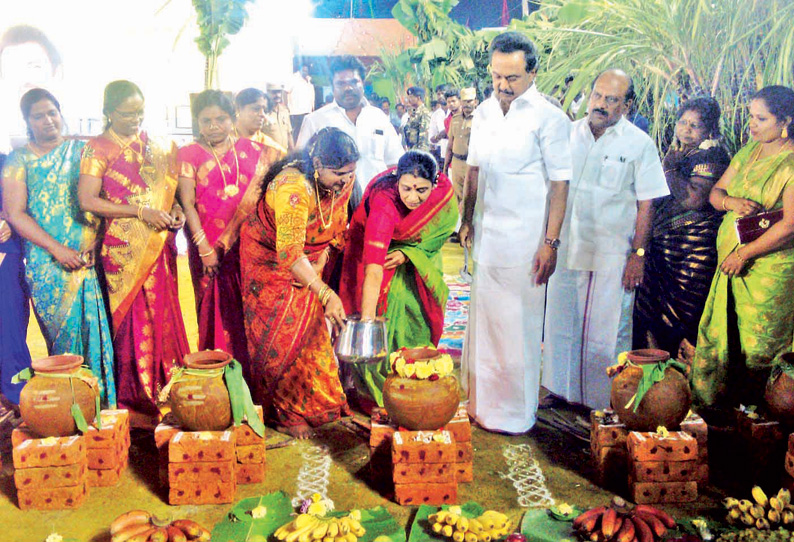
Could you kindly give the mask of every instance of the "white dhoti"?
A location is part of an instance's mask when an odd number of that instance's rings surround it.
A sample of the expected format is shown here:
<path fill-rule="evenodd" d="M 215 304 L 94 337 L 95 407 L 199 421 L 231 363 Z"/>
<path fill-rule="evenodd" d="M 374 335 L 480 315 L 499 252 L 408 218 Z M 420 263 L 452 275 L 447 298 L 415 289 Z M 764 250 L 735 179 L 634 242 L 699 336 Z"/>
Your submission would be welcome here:
<path fill-rule="evenodd" d="M 622 286 L 623 268 L 603 271 L 576 271 L 558 267 L 549 282 L 545 325 L 542 384 L 549 390 L 571 402 L 579 403 L 595 408 L 607 408 L 610 403 L 611 382 L 605 371 L 608 366 L 615 364 L 619 353 L 629 350 L 631 346 L 634 293 L 626 292 Z"/>
<path fill-rule="evenodd" d="M 534 426 L 538 401 L 545 288 L 534 286 L 529 266 L 506 268 L 475 264 L 468 321 L 462 356 L 462 383 L 469 396 L 468 412 L 483 428 L 511 433 L 523 433 Z"/>

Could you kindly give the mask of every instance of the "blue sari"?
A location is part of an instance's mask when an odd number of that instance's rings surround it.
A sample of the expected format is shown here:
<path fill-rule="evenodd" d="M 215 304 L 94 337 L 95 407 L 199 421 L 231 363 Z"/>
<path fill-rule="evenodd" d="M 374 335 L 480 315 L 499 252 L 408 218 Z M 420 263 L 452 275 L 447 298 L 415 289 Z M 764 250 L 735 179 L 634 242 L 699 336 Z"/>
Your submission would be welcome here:
<path fill-rule="evenodd" d="M 51 355 L 70 353 L 83 356 L 85 362 L 99 380 L 103 406 L 115 407 L 116 403 L 112 339 L 105 302 L 96 271 L 93 267 L 84 267 L 75 271 L 68 271 L 57 263 L 49 252 L 30 242 L 25 242 L 26 278 L 35 313 Z M 60 243 L 82 253 L 96 254 L 98 219 L 80 210 L 77 198 L 77 185 L 84 141 L 69 140 L 40 158 L 27 147 L 20 148 L 9 156 L 3 175 L 26 182 L 28 195 L 27 212 L 47 233 Z"/>
<path fill-rule="evenodd" d="M 26 342 L 26 337 L 29 318 L 28 290 L 24 277 L 24 266 L 20 239 L 13 231 L 11 237 L 5 242 L 0 244 L 0 304 L 0 391 L 11 403 L 19 404 L 19 395 L 23 384 L 11 384 L 11 378 L 18 372 L 30 366 L 31 358 Z M 0 170 L 2 170 L 2 162 L 5 156 L 0 154 Z M 0 186 L 0 208 L 2 199 L 2 191 Z"/>

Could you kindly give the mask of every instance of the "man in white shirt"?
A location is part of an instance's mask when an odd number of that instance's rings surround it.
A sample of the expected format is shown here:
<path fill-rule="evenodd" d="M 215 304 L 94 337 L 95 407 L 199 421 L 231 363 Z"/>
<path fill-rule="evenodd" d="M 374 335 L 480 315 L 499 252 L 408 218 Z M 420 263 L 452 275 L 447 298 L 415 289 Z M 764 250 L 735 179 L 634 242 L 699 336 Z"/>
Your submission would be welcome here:
<path fill-rule="evenodd" d="M 557 271 L 549 282 L 544 347 L 543 386 L 566 400 L 596 408 L 609 407 L 610 383 L 604 369 L 616 362 L 617 355 L 631 348 L 634 291 L 643 281 L 645 248 L 649 239 L 653 210 L 652 200 L 669 193 L 657 150 L 652 140 L 624 117 L 634 99 L 633 81 L 621 70 L 606 70 L 595 80 L 588 102 L 588 116 L 574 123 L 571 134 L 573 171 Z"/>
<path fill-rule="evenodd" d="M 442 106 L 437 109 L 433 110 L 431 114 L 428 136 L 430 141 L 431 152 L 437 159 L 439 165 L 443 165 L 443 159 L 446 154 L 447 135 L 444 126 L 444 122 L 449 113 L 446 96 L 446 92 L 453 87 L 448 84 L 442 84 L 435 87 L 436 101 Z"/>
<path fill-rule="evenodd" d="M 315 102 L 315 89 L 309 74 L 310 64 L 304 62 L 299 71 L 295 72 L 291 78 L 287 87 L 287 106 L 289 110 L 293 127 L 293 133 L 299 133 L 303 119 L 314 110 Z"/>
<path fill-rule="evenodd" d="M 313 135 L 323 128 L 331 126 L 339 128 L 355 139 L 361 156 L 356 169 L 357 186 L 351 198 L 351 205 L 355 208 L 359 203 L 364 190 L 373 177 L 396 164 L 404 152 L 400 140 L 389 118 L 379 108 L 369 104 L 364 96 L 363 81 L 366 70 L 359 60 L 352 56 L 346 55 L 335 58 L 331 66 L 334 101 L 312 113 L 305 118 L 296 143 L 297 148 L 304 148 Z"/>
<path fill-rule="evenodd" d="M 462 359 L 462 382 L 469 395 L 468 413 L 485 429 L 511 433 L 525 432 L 534 425 L 539 391 L 545 284 L 554 272 L 571 171 L 569 144 L 570 122 L 563 112 L 546 101 L 534 86 L 538 61 L 535 45 L 521 33 L 507 32 L 496 36 L 489 47 L 494 93 L 474 111 L 465 178 L 462 225 L 459 234 L 462 246 L 472 246 L 474 262 L 470 309 Z"/>

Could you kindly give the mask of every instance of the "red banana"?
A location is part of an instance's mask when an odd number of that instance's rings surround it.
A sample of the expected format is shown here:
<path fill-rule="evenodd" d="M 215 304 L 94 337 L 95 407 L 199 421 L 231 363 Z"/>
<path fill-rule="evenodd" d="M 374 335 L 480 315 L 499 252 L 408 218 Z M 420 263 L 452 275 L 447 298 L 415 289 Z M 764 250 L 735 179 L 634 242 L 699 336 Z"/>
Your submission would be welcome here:
<path fill-rule="evenodd" d="M 615 536 L 615 542 L 632 542 L 635 538 L 635 527 L 633 521 L 629 518 L 625 518 L 620 529 L 617 532 Z"/>
<path fill-rule="evenodd" d="M 615 509 L 610 507 L 606 509 L 602 517 L 602 523 L 601 530 L 606 538 L 609 539 L 616 533 L 619 527 L 618 520 L 618 515 Z"/>
<path fill-rule="evenodd" d="M 599 518 L 605 510 L 605 506 L 600 506 L 587 511 L 581 514 L 574 519 L 572 524 L 574 528 L 590 532 L 594 529 Z"/>
<path fill-rule="evenodd" d="M 646 505 L 637 505 L 635 508 L 636 511 L 649 513 L 659 518 L 662 523 L 669 529 L 675 528 L 676 524 L 675 520 L 668 514 L 662 510 L 652 506 Z"/>
<path fill-rule="evenodd" d="M 666 533 L 667 529 L 660 519 L 655 515 L 644 512 L 637 512 L 635 508 L 634 515 L 638 517 L 647 523 L 656 536 L 661 537 Z"/>
<path fill-rule="evenodd" d="M 635 534 L 638 542 L 655 542 L 655 538 L 653 532 L 648 524 L 644 520 L 639 517 L 635 515 L 631 519 L 635 527 Z"/>

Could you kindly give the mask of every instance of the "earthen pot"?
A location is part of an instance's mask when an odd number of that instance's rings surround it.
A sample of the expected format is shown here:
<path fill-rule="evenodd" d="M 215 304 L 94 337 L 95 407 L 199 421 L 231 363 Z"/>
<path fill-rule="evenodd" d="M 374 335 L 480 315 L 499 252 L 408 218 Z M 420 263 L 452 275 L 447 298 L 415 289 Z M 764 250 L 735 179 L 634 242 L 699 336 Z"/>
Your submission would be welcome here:
<path fill-rule="evenodd" d="M 625 368 L 612 379 L 611 404 L 621 423 L 625 424 L 628 430 L 639 431 L 655 431 L 659 425 L 671 430 L 677 430 L 689 411 L 691 404 L 691 393 L 687 379 L 680 371 L 672 367 L 665 369 L 665 379 L 652 385 L 643 398 L 635 413 L 633 404 L 626 409 L 627 404 L 635 394 L 643 373 L 641 366 L 664 362 L 669 359 L 669 353 L 663 350 L 649 349 L 633 350 L 628 353 L 629 362 Z"/>
<path fill-rule="evenodd" d="M 96 417 L 96 399 L 99 394 L 98 382 L 89 369 L 82 368 L 83 357 L 78 355 L 64 354 L 35 360 L 31 364 L 34 374 L 21 391 L 20 396 L 20 414 L 30 429 L 42 437 L 58 437 L 74 435 L 78 430 L 71 412 L 72 405 L 77 404 L 88 424 Z"/>
<path fill-rule="evenodd" d="M 173 384 L 170 393 L 170 401 L 171 409 L 181 427 L 190 431 L 218 431 L 227 429 L 232 424 L 232 416 L 230 400 L 223 374 L 224 369 L 233 359 L 230 354 L 220 351 L 203 351 L 186 355 L 184 359 L 186 369 L 177 382 Z"/>
<path fill-rule="evenodd" d="M 774 420 L 790 426 L 794 426 L 794 380 L 789 372 L 780 367 L 776 367 L 772 372 L 766 386 L 765 393 L 765 399 L 769 412 Z M 781 355 L 781 361 L 790 367 L 794 365 L 794 351 Z"/>
<path fill-rule="evenodd" d="M 436 430 L 441 428 L 453 418 L 458 408 L 460 400 L 458 381 L 454 376 L 448 375 L 435 380 L 403 378 L 392 374 L 386 380 L 383 387 L 383 398 L 384 406 L 391 420 L 400 426 L 410 430 Z M 416 360 L 430 360 L 440 356 L 437 350 L 418 348 L 404 351 L 404 357 Z"/>

